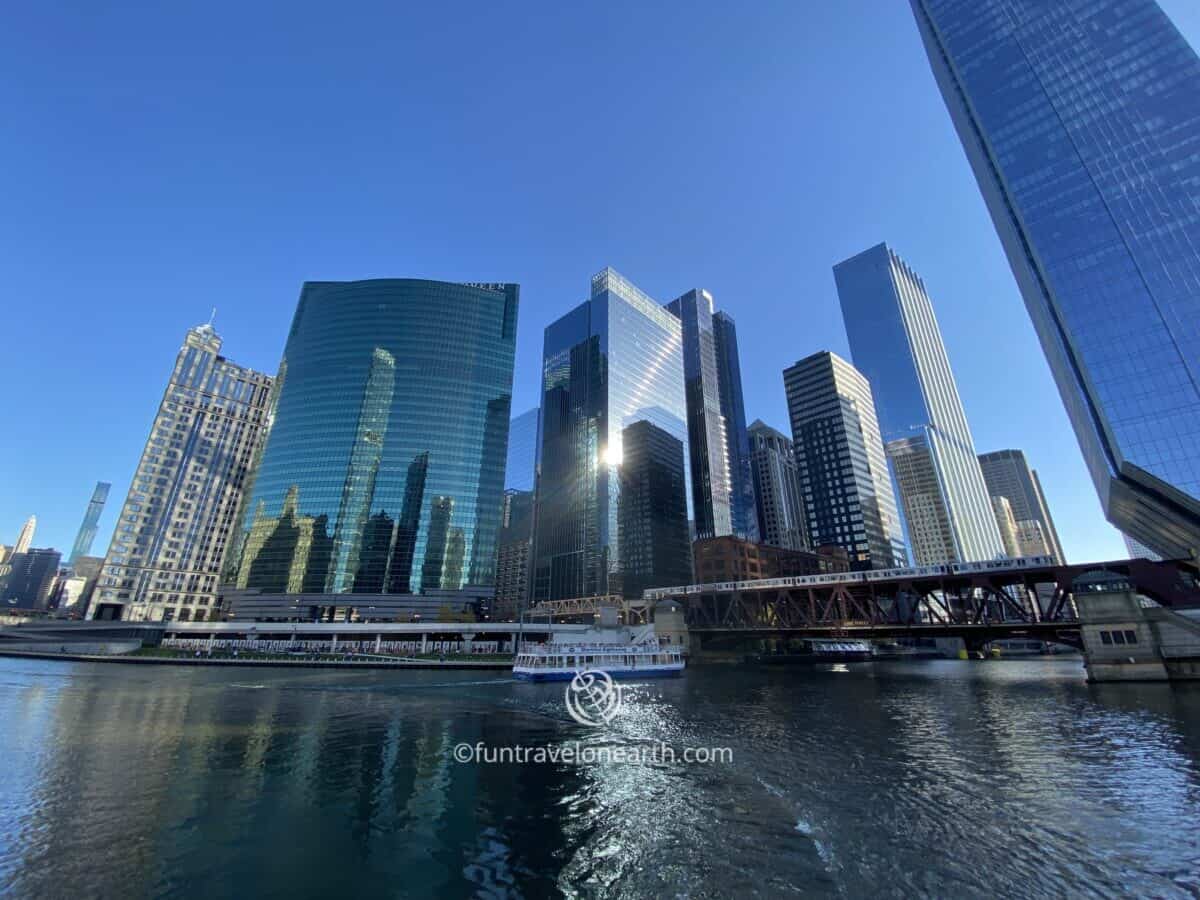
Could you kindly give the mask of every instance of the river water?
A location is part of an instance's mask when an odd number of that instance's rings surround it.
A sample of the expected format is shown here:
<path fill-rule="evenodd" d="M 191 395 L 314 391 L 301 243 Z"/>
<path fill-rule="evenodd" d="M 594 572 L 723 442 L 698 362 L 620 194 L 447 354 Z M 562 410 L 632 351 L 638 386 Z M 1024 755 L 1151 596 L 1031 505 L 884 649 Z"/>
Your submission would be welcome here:
<path fill-rule="evenodd" d="M 381 672 L 153 667 L 0 659 L 0 894 L 25 897 L 749 896 L 1200 896 L 1200 687 L 1152 685 L 1087 686 L 1078 659 L 1039 661 L 926 661 L 761 671 L 695 666 L 684 678 L 629 686 L 619 716 L 601 729 L 576 724 L 566 713 L 563 684 L 516 684 L 500 672 Z M 646 747 L 729 748 L 733 762 L 455 762 L 455 746 L 582 748 L 582 754 Z"/>

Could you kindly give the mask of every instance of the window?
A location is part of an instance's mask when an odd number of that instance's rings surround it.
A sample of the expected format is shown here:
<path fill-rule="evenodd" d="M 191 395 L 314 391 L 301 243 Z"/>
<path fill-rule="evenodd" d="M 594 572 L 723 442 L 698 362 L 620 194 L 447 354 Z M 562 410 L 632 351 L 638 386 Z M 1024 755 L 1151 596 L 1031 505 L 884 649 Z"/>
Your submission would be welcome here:
<path fill-rule="evenodd" d="M 1111 633 L 1107 631 L 1100 631 L 1099 633 L 1103 645 L 1110 645 L 1113 643 Z"/>

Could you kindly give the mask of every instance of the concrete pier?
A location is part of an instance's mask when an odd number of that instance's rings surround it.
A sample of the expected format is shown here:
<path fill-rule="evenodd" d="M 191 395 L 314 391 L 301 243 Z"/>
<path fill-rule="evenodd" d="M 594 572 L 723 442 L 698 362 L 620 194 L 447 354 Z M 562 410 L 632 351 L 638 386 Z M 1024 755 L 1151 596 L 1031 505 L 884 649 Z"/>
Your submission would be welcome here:
<path fill-rule="evenodd" d="M 1162 606 L 1150 599 L 1134 592 L 1130 584 L 1112 573 L 1098 572 L 1092 577 L 1079 579 L 1075 586 L 1074 597 L 1080 621 L 1088 680 L 1094 682 L 1200 680 L 1200 610 L 1176 611 Z"/>

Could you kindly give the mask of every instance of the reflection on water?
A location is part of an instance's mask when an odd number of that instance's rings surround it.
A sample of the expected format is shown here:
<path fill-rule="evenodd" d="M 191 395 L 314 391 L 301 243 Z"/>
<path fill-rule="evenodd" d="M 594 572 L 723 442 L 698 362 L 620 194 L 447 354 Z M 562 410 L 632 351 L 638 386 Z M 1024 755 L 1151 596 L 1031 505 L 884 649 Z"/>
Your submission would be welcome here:
<path fill-rule="evenodd" d="M 128 667 L 6 660 L 0 662 L 0 750 L 6 763 L 0 796 L 0 891 L 19 896 L 634 896 L 817 895 L 1062 896 L 1066 894 L 1192 896 L 1200 892 L 1200 688 L 1153 685 L 1087 687 L 1077 661 L 889 664 L 760 672 L 696 668 L 681 680 L 632 686 L 622 716 L 601 732 L 573 724 L 561 704 L 562 685 L 515 684 L 501 674 L 426 672 L 292 672 Z M 672 746 L 732 747 L 734 764 L 464 765 L 452 760 L 456 743 L 558 745 L 575 740 L 622 746 L 664 741 Z"/>

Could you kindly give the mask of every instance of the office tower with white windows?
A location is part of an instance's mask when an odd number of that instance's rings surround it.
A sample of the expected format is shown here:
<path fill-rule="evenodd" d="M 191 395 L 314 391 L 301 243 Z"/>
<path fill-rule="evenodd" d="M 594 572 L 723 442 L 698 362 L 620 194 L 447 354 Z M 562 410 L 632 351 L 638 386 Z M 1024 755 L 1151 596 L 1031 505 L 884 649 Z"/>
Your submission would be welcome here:
<path fill-rule="evenodd" d="M 94 594 L 89 617 L 143 621 L 207 619 L 214 614 L 219 576 L 248 472 L 266 425 L 272 377 L 235 364 L 220 355 L 221 340 L 210 323 L 190 329 L 179 352 L 115 529 Z"/>
<path fill-rule="evenodd" d="M 797 464 L 800 472 L 812 546 L 837 545 L 845 549 L 854 568 L 888 568 L 907 565 L 907 557 L 870 386 L 865 376 L 843 358 L 824 350 L 799 361 L 783 372 Z"/>
<path fill-rule="evenodd" d="M 903 452 L 908 478 L 897 478 L 905 518 L 916 517 L 927 540 L 912 533 L 913 523 L 908 523 L 914 559 L 918 565 L 994 559 L 1005 552 L 931 301 L 921 278 L 886 244 L 879 244 L 834 266 L 834 274 L 853 361 L 872 385 L 882 436 L 890 451 Z M 906 496 L 905 483 L 915 485 L 916 493 Z"/>

